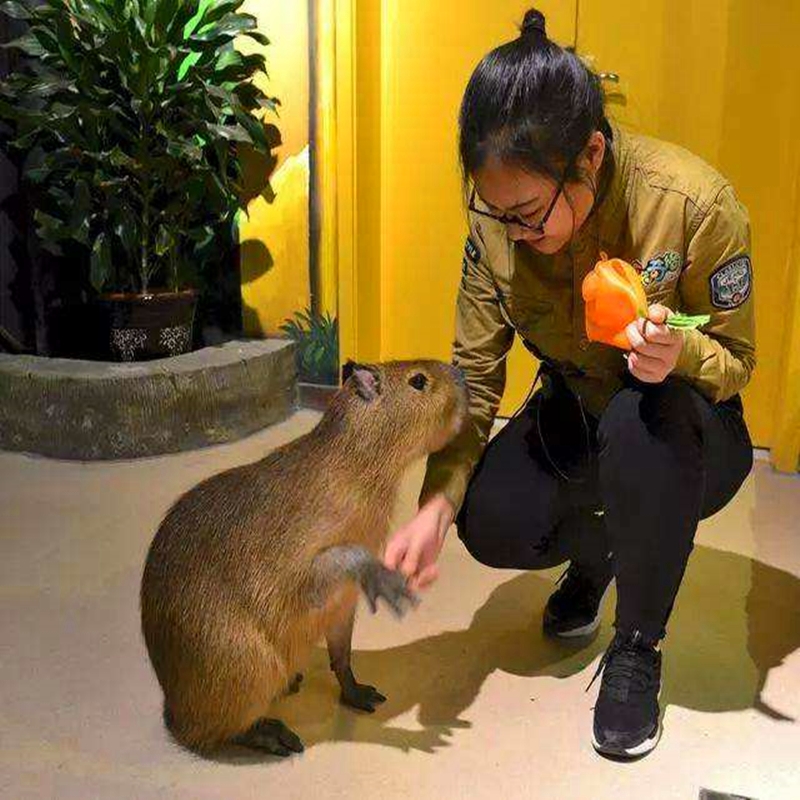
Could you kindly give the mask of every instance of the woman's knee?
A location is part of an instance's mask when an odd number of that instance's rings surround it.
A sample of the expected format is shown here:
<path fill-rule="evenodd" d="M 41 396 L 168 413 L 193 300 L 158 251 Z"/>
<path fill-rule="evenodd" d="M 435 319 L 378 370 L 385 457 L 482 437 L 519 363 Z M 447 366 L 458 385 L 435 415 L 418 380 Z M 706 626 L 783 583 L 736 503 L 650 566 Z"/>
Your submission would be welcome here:
<path fill-rule="evenodd" d="M 637 434 L 647 440 L 674 441 L 683 447 L 702 443 L 702 423 L 697 405 L 697 393 L 688 383 L 679 379 L 669 379 L 663 383 L 626 388 L 617 393 L 610 401 L 599 422 L 598 435 L 601 451 L 617 446 L 627 449 L 637 440 Z"/>
<path fill-rule="evenodd" d="M 495 568 L 540 569 L 550 566 L 553 533 L 556 525 L 548 525 L 547 521 L 537 517 L 535 507 L 520 507 L 510 503 L 507 496 L 496 490 L 492 491 L 473 481 L 456 522 L 459 538 L 473 558 L 484 565 Z"/>

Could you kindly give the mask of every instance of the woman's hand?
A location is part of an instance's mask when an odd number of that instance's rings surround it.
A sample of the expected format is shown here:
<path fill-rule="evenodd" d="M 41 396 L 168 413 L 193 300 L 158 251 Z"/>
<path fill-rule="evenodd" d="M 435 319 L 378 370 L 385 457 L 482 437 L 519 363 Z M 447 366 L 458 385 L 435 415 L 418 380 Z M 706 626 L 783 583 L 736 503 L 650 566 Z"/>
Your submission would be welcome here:
<path fill-rule="evenodd" d="M 674 369 L 683 346 L 683 331 L 670 329 L 665 323 L 671 312 L 666 307 L 656 304 L 649 307 L 647 318 L 639 318 L 625 329 L 633 348 L 627 356 L 629 370 L 640 381 L 648 383 L 662 383 Z"/>
<path fill-rule="evenodd" d="M 438 578 L 438 568 L 436 564 L 446 534 L 454 519 L 454 510 L 449 501 L 442 495 L 436 495 L 429 500 L 417 513 L 413 519 L 394 533 L 388 541 L 384 557 L 384 564 L 391 569 L 398 569 L 408 580 L 408 585 L 411 590 L 423 589 Z"/>

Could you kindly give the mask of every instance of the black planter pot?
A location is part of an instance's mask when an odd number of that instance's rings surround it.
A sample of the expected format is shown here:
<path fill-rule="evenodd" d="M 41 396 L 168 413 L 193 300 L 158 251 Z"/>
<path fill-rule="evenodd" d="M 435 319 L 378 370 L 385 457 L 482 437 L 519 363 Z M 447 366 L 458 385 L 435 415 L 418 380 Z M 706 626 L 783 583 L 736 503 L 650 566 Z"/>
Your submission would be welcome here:
<path fill-rule="evenodd" d="M 176 292 L 161 292 L 150 294 L 112 294 L 102 296 L 99 301 L 105 312 L 105 329 L 104 336 L 113 357 L 121 361 L 140 361 L 177 355 L 190 351 L 192 346 L 194 318 L 198 294 L 194 289 Z"/>

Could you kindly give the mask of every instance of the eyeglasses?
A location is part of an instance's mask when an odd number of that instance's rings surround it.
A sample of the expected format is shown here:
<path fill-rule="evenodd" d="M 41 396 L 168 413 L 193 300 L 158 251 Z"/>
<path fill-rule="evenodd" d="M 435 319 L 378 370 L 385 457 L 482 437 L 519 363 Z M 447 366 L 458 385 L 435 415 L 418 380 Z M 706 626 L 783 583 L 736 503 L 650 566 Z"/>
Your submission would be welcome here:
<path fill-rule="evenodd" d="M 540 235 L 544 233 L 545 227 L 551 215 L 564 188 L 566 180 L 567 168 L 559 182 L 555 193 L 549 206 L 539 221 L 535 223 L 528 222 L 523 216 L 512 214 L 495 215 L 489 212 L 478 209 L 475 205 L 475 200 L 477 191 L 474 185 L 473 186 L 468 206 L 469 210 L 477 214 L 494 220 L 506 225 L 515 225 Z"/>

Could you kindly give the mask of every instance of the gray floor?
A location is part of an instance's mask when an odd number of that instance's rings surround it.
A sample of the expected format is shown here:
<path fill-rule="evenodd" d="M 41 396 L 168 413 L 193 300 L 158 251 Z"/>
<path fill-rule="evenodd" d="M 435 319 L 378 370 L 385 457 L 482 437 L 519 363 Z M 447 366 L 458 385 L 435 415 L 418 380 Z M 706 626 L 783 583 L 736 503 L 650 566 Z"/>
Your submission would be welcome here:
<path fill-rule="evenodd" d="M 203 762 L 170 744 L 160 724 L 160 695 L 140 640 L 137 595 L 142 562 L 152 534 L 172 499 L 204 476 L 257 456 L 312 426 L 315 416 L 303 412 L 287 423 L 236 444 L 162 458 L 132 462 L 76 464 L 0 452 L 0 797 L 16 800 L 39 798 L 192 798 L 427 798 L 540 797 L 548 800 L 697 798 L 701 787 L 767 800 L 800 798 L 800 538 L 800 478 L 779 476 L 761 462 L 733 504 L 702 527 L 665 646 L 665 736 L 653 756 L 633 765 L 619 765 L 596 758 L 589 741 L 594 691 L 584 691 L 610 634 L 611 596 L 600 638 L 583 650 L 548 643 L 541 637 L 538 618 L 559 571 L 536 574 L 492 571 L 472 562 L 452 536 L 443 551 L 441 579 L 407 621 L 363 614 L 356 630 L 354 665 L 358 676 L 384 690 L 390 701 L 374 716 L 357 715 L 336 705 L 336 688 L 319 649 L 300 693 L 282 702 L 277 712 L 304 737 L 309 749 L 302 757 L 279 763 L 255 756 Z M 416 467 L 404 485 L 397 520 L 410 516 L 422 472 Z"/>

